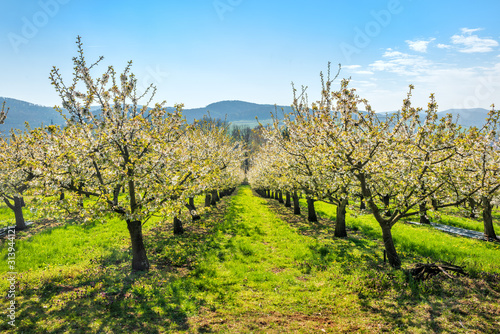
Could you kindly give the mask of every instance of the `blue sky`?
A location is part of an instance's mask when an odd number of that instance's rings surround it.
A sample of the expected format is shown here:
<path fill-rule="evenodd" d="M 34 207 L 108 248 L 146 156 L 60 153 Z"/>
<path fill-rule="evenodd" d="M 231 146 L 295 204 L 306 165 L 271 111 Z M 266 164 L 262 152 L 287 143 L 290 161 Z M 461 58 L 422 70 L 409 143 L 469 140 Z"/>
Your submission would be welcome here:
<path fill-rule="evenodd" d="M 367 98 L 376 111 L 399 110 L 409 84 L 415 84 L 414 103 L 418 106 L 426 107 L 430 93 L 435 93 L 440 109 L 487 107 L 494 103 L 500 107 L 500 28 L 498 24 L 500 1 L 434 1 L 420 0 L 346 1 L 320 0 L 296 1 L 228 0 L 149 1 L 39 0 L 1 0 L 0 5 L 0 95 L 49 106 L 60 104 L 59 99 L 48 79 L 52 66 L 58 66 L 69 82 L 72 69 L 72 57 L 76 55 L 75 36 L 82 36 L 88 60 L 93 60 L 102 55 L 106 58 L 94 74 L 99 74 L 110 64 L 120 71 L 130 59 L 141 88 L 153 83 L 158 89 L 155 101 L 166 100 L 168 105 L 184 103 L 187 108 L 202 107 L 219 100 L 242 100 L 250 102 L 289 105 L 292 101 L 291 83 L 308 86 L 310 102 L 318 98 L 320 85 L 319 72 L 326 70 L 328 61 L 342 65 L 341 77 L 351 77 L 353 86 L 361 96 Z"/>

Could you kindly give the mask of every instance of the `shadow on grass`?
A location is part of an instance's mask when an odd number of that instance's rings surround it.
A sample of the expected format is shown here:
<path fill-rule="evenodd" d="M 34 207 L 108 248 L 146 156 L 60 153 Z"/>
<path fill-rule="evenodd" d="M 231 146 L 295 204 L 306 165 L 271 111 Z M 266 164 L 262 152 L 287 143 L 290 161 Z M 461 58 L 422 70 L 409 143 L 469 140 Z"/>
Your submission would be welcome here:
<path fill-rule="evenodd" d="M 347 232 L 348 236 L 345 238 L 338 238 L 334 236 L 335 226 L 335 217 L 330 217 L 325 214 L 318 216 L 318 222 L 309 222 L 304 214 L 298 215 L 293 214 L 293 209 L 285 207 L 277 201 L 270 199 L 266 199 L 267 205 L 292 227 L 296 229 L 299 233 L 313 238 L 317 240 L 318 244 L 311 248 L 311 257 L 318 262 L 320 268 L 326 269 L 327 264 L 333 261 L 352 264 L 358 262 L 364 266 L 371 267 L 383 267 L 383 246 L 381 242 L 367 239 L 365 235 L 356 229 L 347 227 Z M 343 267 L 344 273 L 349 273 L 354 269 L 352 265 Z"/>
<path fill-rule="evenodd" d="M 129 255 L 125 252 L 116 251 L 105 258 L 94 259 L 86 271 L 78 273 L 74 276 L 45 278 L 38 284 L 21 283 L 18 295 L 22 297 L 17 314 L 17 331 L 35 333 L 67 333 L 136 332 L 159 333 L 166 328 L 183 330 L 188 329 L 186 312 L 179 307 L 179 296 L 175 292 L 171 293 L 164 287 L 176 280 L 170 275 L 164 275 L 155 269 L 147 273 L 141 272 L 130 273 Z M 6 330 L 9 326 L 3 325 L 1 329 Z"/>
<path fill-rule="evenodd" d="M 225 199 L 218 204 L 218 208 L 203 216 L 201 223 L 188 224 L 184 235 L 174 236 L 170 224 L 156 226 L 145 232 L 145 241 L 151 268 L 148 272 L 130 272 L 131 250 L 113 249 L 106 256 L 90 259 L 90 264 L 83 270 L 67 273 L 61 273 L 55 268 L 36 277 L 27 273 L 19 277 L 18 290 L 18 299 L 15 332 L 42 333 L 162 333 L 166 331 L 190 331 L 189 317 L 208 304 L 199 292 L 206 288 L 195 276 L 205 274 L 201 261 L 207 252 L 220 246 L 219 232 L 229 200 Z M 13 330 L 5 322 L 0 325 L 0 330 Z M 210 328 L 205 327 L 201 331 L 210 332 Z"/>
<path fill-rule="evenodd" d="M 498 313 L 500 309 L 498 302 L 499 294 L 488 287 L 493 281 L 500 282 L 494 275 L 481 280 L 464 277 L 449 279 L 443 276 L 437 276 L 422 282 L 415 282 L 410 278 L 404 277 L 404 273 L 400 271 L 398 278 L 394 276 L 386 289 L 392 288 L 391 298 L 383 298 L 383 293 L 376 299 L 364 298 L 360 296 L 359 303 L 362 310 L 376 314 L 393 326 L 404 332 L 413 332 L 419 330 L 436 333 L 447 332 L 455 332 L 493 333 L 498 331 L 497 326 Z"/>

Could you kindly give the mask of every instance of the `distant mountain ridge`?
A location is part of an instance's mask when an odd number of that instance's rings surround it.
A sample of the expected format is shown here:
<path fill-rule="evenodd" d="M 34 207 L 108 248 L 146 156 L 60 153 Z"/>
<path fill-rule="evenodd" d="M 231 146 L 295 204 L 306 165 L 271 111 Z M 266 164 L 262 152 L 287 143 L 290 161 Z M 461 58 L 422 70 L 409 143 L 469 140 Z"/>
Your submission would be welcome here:
<path fill-rule="evenodd" d="M 291 111 L 291 106 L 277 106 L 270 104 L 260 104 L 236 100 L 229 100 L 212 103 L 203 108 L 198 108 L 184 109 L 183 114 L 188 122 L 192 122 L 195 119 L 200 119 L 209 113 L 212 118 L 217 118 L 224 119 L 235 124 L 241 124 L 256 125 L 256 117 L 262 122 L 271 119 L 271 113 L 277 113 L 280 119 L 283 111 L 287 113 Z M 9 112 L 4 124 L 0 126 L 0 131 L 4 132 L 8 132 L 10 128 L 14 128 L 23 129 L 26 121 L 34 128 L 43 124 L 47 125 L 53 124 L 64 125 L 64 119 L 54 108 L 39 105 L 11 98 L 4 98 L 0 97 L 0 105 L 5 99 Z M 466 127 L 474 126 L 479 127 L 483 125 L 489 111 L 490 110 L 479 108 L 473 109 L 451 109 L 439 112 L 438 115 L 443 116 L 450 112 L 453 116 L 455 120 L 458 118 L 458 123 Z M 173 111 L 172 106 L 167 109 Z M 383 117 L 383 113 L 378 113 Z"/>
<path fill-rule="evenodd" d="M 211 117 L 223 119 L 227 117 L 227 121 L 231 122 L 238 121 L 255 121 L 256 116 L 260 120 L 271 119 L 271 113 L 276 113 L 277 110 L 280 115 L 283 109 L 286 114 L 291 111 L 291 106 L 277 106 L 269 104 L 259 104 L 235 100 L 229 100 L 227 101 L 221 101 L 210 104 L 203 108 L 185 109 L 183 113 L 189 121 L 202 118 L 208 111 Z"/>
<path fill-rule="evenodd" d="M 65 119 L 52 107 L 43 106 L 20 100 L 9 98 L 0 97 L 0 105 L 6 100 L 6 106 L 9 110 L 7 117 L 4 124 L 0 126 L 0 131 L 7 131 L 12 128 L 21 129 L 25 128 L 25 122 L 29 123 L 31 127 L 37 127 L 42 124 L 46 125 L 55 124 L 63 124 Z"/>

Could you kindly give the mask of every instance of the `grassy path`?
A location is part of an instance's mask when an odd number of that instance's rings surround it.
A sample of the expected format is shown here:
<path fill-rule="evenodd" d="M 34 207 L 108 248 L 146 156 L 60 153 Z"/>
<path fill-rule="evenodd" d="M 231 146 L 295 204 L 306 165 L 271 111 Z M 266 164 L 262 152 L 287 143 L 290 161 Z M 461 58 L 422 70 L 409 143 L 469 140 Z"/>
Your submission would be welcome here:
<path fill-rule="evenodd" d="M 212 316 L 208 313 L 203 314 L 204 325 L 210 327 L 220 318 L 230 319 L 222 325 L 215 323 L 218 330 L 238 331 L 255 330 L 266 332 L 274 330 L 279 331 L 285 328 L 287 332 L 305 331 L 306 332 L 336 329 L 337 332 L 348 332 L 364 328 L 368 330 L 371 326 L 364 323 L 364 319 L 358 315 L 355 322 L 348 319 L 354 314 L 359 314 L 358 308 L 352 303 L 358 296 L 345 293 L 344 285 L 356 285 L 356 278 L 346 273 L 352 269 L 339 265 L 355 258 L 357 254 L 350 254 L 350 250 L 336 251 L 332 244 L 322 244 L 314 238 L 302 235 L 280 219 L 271 209 L 266 200 L 253 196 L 249 187 L 243 187 L 233 199 L 224 223 L 219 228 L 218 246 L 207 253 L 204 261 L 208 265 L 196 268 L 195 275 L 206 280 L 205 284 L 224 285 L 225 289 L 217 294 Z M 351 242 L 342 240 L 341 245 Z"/>

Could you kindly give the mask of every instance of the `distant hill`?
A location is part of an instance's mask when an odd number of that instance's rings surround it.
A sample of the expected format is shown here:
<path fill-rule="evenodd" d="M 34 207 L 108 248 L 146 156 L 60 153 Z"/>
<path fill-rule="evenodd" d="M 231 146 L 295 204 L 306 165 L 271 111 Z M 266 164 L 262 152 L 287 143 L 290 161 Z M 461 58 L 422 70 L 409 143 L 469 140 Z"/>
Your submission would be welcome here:
<path fill-rule="evenodd" d="M 453 116 L 453 120 L 458 121 L 458 123 L 464 127 L 470 127 L 474 126 L 479 128 L 483 126 L 485 122 L 489 112 L 489 110 L 481 108 L 473 108 L 471 109 L 450 109 L 443 111 L 437 113 L 440 118 L 450 114 Z M 378 118 L 383 121 L 387 114 L 388 116 L 395 113 L 398 111 L 392 111 L 394 112 L 380 113 L 378 114 Z M 425 111 L 420 113 L 421 118 L 425 117 Z"/>
<path fill-rule="evenodd" d="M 182 112 L 186 117 L 188 121 L 201 118 L 209 112 L 212 118 L 219 118 L 224 119 L 227 115 L 227 119 L 229 122 L 242 121 L 255 121 L 256 116 L 261 121 L 268 119 L 271 119 L 271 113 L 276 113 L 276 107 L 279 115 L 282 113 L 281 109 L 283 108 L 286 114 L 291 111 L 291 106 L 277 106 L 269 104 L 259 104 L 234 100 L 236 101 L 223 101 L 210 104 L 203 108 L 186 109 Z"/>
<path fill-rule="evenodd" d="M 184 109 L 183 114 L 188 122 L 192 122 L 195 119 L 200 119 L 209 113 L 212 118 L 226 119 L 233 124 L 253 126 L 257 125 L 256 116 L 263 123 L 267 123 L 271 118 L 271 113 L 278 111 L 278 117 L 282 119 L 282 108 L 286 114 L 291 111 L 291 106 L 277 106 L 269 104 L 259 104 L 234 100 L 236 101 L 221 101 L 210 104 L 203 108 Z M 24 122 L 28 121 L 32 127 L 40 126 L 42 123 L 46 125 L 53 124 L 63 125 L 64 121 L 60 114 L 52 108 L 14 99 L 0 97 L 0 105 L 5 99 L 9 112 L 5 124 L 0 125 L 0 131 L 6 132 L 11 128 L 24 128 Z M 439 112 L 438 115 L 443 116 L 450 112 L 454 117 L 463 126 L 475 126 L 480 127 L 484 122 L 489 111 L 486 109 L 476 108 L 474 109 L 451 109 Z M 384 113 L 379 113 L 379 118 L 384 118 Z M 171 107 L 167 110 L 174 111 Z"/>
<path fill-rule="evenodd" d="M 488 115 L 489 110 L 481 108 L 476 108 L 472 109 L 450 109 L 442 112 L 438 112 L 438 115 L 441 117 L 449 113 L 453 115 L 453 119 L 456 120 L 458 117 L 458 123 L 463 126 L 470 127 L 475 126 L 479 128 L 483 126 Z"/>
<path fill-rule="evenodd" d="M 29 123 L 32 128 L 40 126 L 42 123 L 46 125 L 55 124 L 63 124 L 64 121 L 61 115 L 53 108 L 39 105 L 15 99 L 0 97 L 0 105 L 6 100 L 6 107 L 10 109 L 4 124 L 0 126 L 0 131 L 8 131 L 12 128 L 23 129 L 26 121 Z"/>
<path fill-rule="evenodd" d="M 269 104 L 259 104 L 241 101 L 222 101 L 210 104 L 203 108 L 184 109 L 183 114 L 188 122 L 192 122 L 195 119 L 200 119 L 209 113 L 212 118 L 228 119 L 226 120 L 235 124 L 256 125 L 256 116 L 261 122 L 271 119 L 271 114 L 278 110 L 278 115 L 282 115 L 282 107 L 286 113 L 291 111 L 290 106 L 277 106 Z M 42 123 L 46 125 L 53 124 L 63 125 L 64 121 L 60 114 L 52 108 L 14 99 L 0 97 L 0 105 L 5 99 L 6 105 L 10 110 L 4 125 L 0 125 L 0 130 L 5 132 L 12 128 L 24 129 L 24 122 L 28 121 L 32 127 L 40 126 Z M 99 111 L 97 108 L 92 108 L 93 112 Z M 173 111 L 172 106 L 167 109 Z"/>

